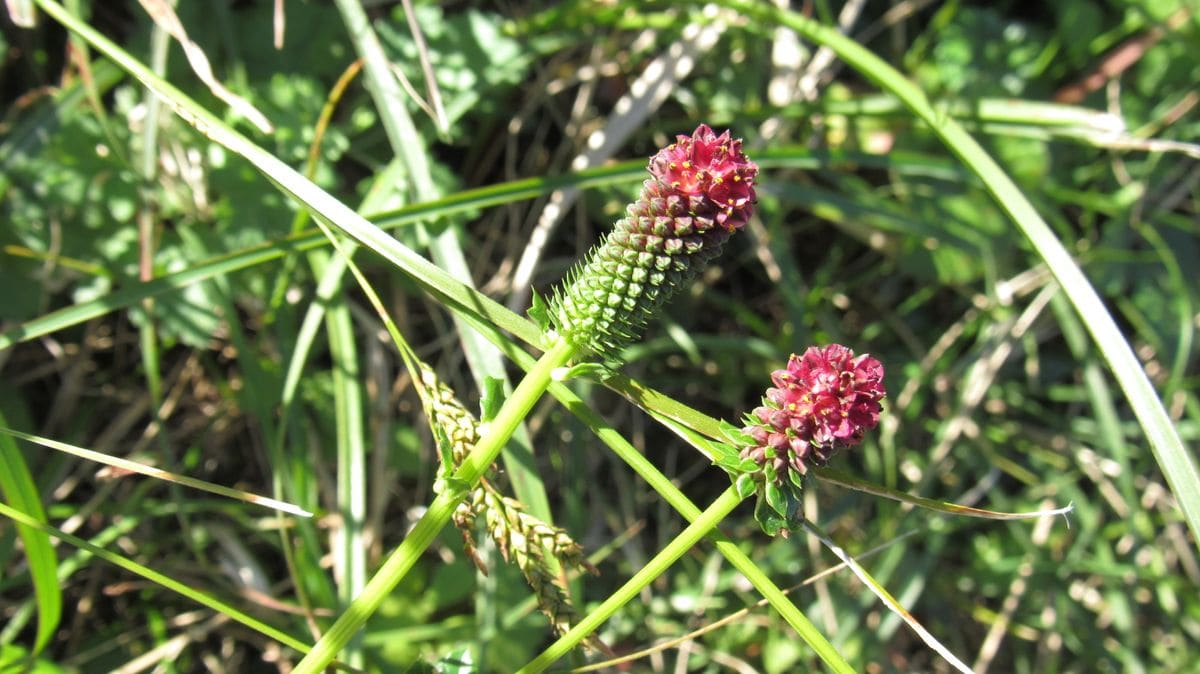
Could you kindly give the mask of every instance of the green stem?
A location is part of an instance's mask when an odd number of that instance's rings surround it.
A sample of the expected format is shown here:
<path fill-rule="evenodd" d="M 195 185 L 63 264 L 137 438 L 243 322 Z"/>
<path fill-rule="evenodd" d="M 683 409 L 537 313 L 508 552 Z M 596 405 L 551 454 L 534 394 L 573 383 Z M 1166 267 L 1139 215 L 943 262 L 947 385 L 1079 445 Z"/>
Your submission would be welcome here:
<path fill-rule="evenodd" d="M 559 340 L 541 357 L 505 402 L 483 436 L 442 491 L 398 547 L 388 558 L 367 584 L 362 592 L 314 646 L 312 650 L 296 667 L 294 674 L 316 674 L 324 669 L 353 637 L 412 567 L 449 520 L 461 500 L 495 460 L 517 426 L 526 416 L 550 384 L 552 371 L 566 364 L 577 352 L 566 340 Z"/>
<path fill-rule="evenodd" d="M 544 670 L 572 649 L 582 640 L 633 598 L 718 525 L 742 500 L 732 485 L 708 508 L 663 549 L 647 564 L 599 606 L 533 660 L 520 669 L 517 674 L 536 674 Z"/>
<path fill-rule="evenodd" d="M 788 623 L 832 671 L 842 674 L 854 674 L 854 669 L 804 614 L 751 558 L 717 529 L 711 533 L 717 549 L 751 584 Z M 565 386 L 554 384 L 549 391 L 587 425 L 623 460 L 678 512 L 691 523 L 701 516 L 701 510 L 648 460 L 577 397 Z"/>

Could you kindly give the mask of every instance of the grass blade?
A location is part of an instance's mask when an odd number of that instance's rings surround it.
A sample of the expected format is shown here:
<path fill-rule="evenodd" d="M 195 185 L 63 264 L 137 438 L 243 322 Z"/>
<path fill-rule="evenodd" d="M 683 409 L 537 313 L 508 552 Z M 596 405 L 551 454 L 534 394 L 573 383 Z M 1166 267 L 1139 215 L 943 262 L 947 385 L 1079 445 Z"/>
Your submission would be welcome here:
<path fill-rule="evenodd" d="M 307 644 L 249 615 L 232 605 L 205 592 L 199 591 L 165 575 L 54 527 L 33 518 L 4 504 L 0 504 L 0 515 L 13 520 L 19 525 L 34 529 L 40 534 L 54 537 L 136 575 L 168 589 L 226 616 L 301 653 L 310 650 Z"/>
<path fill-rule="evenodd" d="M 440 191 L 431 174 L 424 143 L 407 111 L 408 96 L 403 93 L 386 54 L 361 5 L 357 0 L 338 0 L 337 4 L 364 64 L 363 73 L 392 148 L 407 169 L 409 196 L 415 201 L 440 195 Z M 525 425 L 521 423 L 516 430 L 501 458 L 517 496 L 535 516 L 547 522 L 553 522 L 545 489 L 534 467 L 534 462 L 529 460 L 531 441 Z M 512 390 L 502 357 L 497 350 L 456 316 L 459 339 L 477 387 L 482 391 L 486 378 L 501 379 L 508 393 Z M 460 227 L 451 222 L 442 232 L 430 239 L 428 247 L 435 263 L 467 287 L 472 286 L 472 276 L 459 241 Z M 430 79 L 428 85 L 436 90 L 436 82 Z M 409 14 L 410 23 L 416 20 Z M 421 35 L 414 29 L 414 37 Z"/>
<path fill-rule="evenodd" d="M 121 458 L 51 439 L 25 433 L 4 427 L 0 427 L 0 442 L 9 441 L 7 435 L 88 460 L 108 465 L 114 468 L 163 480 L 226 497 L 269 508 L 300 517 L 312 517 L 312 513 L 306 511 L 294 505 L 268 497 L 226 487 Z"/>
<path fill-rule="evenodd" d="M 815 536 L 841 560 L 890 610 L 908 625 L 921 639 L 929 647 L 940 655 L 957 670 L 966 674 L 971 674 L 972 670 L 930 633 L 879 583 L 852 557 L 826 535 L 822 529 L 811 522 L 807 521 L 803 524 L 807 530 Z"/>
<path fill-rule="evenodd" d="M 27 523 L 18 522 L 18 533 L 23 544 L 38 608 L 38 624 L 33 651 L 34 655 L 41 652 L 49 642 L 57 629 L 62 613 L 62 597 L 57 577 L 58 569 L 57 556 L 47 534 Z M 0 435 L 0 488 L 6 501 L 15 509 L 31 520 L 44 522 L 46 518 L 38 491 L 18 446 L 10 435 Z M 6 419 L 0 414 L 0 431 L 8 431 Z"/>

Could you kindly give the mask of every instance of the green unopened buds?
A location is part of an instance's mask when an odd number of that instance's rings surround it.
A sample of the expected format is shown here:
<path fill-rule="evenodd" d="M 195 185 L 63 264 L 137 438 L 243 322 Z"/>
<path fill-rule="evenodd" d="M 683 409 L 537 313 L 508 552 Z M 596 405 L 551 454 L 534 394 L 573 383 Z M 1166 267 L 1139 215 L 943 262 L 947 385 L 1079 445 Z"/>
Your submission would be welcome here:
<path fill-rule="evenodd" d="M 645 181 L 639 198 L 627 207 L 626 216 L 617 222 L 613 230 L 592 252 L 564 289 L 555 294 L 549 315 L 556 332 L 577 348 L 591 351 L 607 359 L 615 359 L 619 349 L 638 337 L 646 323 L 668 298 L 695 276 L 709 260 L 717 256 L 730 236 L 747 222 L 752 212 L 757 166 L 742 154 L 740 140 L 732 140 L 728 131 L 718 135 L 702 123 L 691 136 L 682 136 L 651 158 L 648 169 L 653 177 Z"/>

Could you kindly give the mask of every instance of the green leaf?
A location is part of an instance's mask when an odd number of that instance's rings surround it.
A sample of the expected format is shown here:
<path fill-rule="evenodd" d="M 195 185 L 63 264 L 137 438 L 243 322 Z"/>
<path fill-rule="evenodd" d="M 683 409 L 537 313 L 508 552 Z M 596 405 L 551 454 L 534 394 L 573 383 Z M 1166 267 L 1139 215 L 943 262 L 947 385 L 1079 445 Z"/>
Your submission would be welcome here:
<path fill-rule="evenodd" d="M 764 485 L 764 497 L 770 507 L 782 516 L 787 517 L 788 513 L 788 506 L 786 502 L 784 494 L 777 483 L 773 482 L 769 482 Z"/>
<path fill-rule="evenodd" d="M 798 491 L 802 491 L 804 487 L 804 483 L 807 477 L 807 474 L 802 474 L 798 471 L 792 470 L 789 473 L 789 481 Z"/>
<path fill-rule="evenodd" d="M 536 290 L 531 290 L 531 305 L 527 312 L 530 319 L 534 321 L 540 331 L 544 334 L 550 329 L 551 325 L 550 319 L 549 306 L 542 297 Z"/>
<path fill-rule="evenodd" d="M 1 644 L 0 649 L 0 672 L 6 674 L 19 672 L 23 674 L 66 674 L 68 670 L 60 667 L 52 662 L 31 656 L 25 649 L 13 644 Z"/>
<path fill-rule="evenodd" d="M 741 447 L 749 446 L 755 444 L 755 440 L 741 429 L 732 425 L 722 419 L 719 422 L 719 428 L 722 435 L 730 442 L 736 446 Z"/>
<path fill-rule="evenodd" d="M 769 536 L 773 537 L 788 529 L 787 522 L 785 518 L 768 505 L 764 496 L 760 493 L 756 501 L 754 516 L 764 533 Z"/>
<path fill-rule="evenodd" d="M 488 376 L 484 378 L 484 384 L 480 402 L 480 418 L 481 422 L 491 421 L 502 406 L 506 397 L 504 386 L 504 381 L 495 377 Z"/>
<path fill-rule="evenodd" d="M 753 475 L 749 473 L 740 473 L 734 480 L 734 486 L 739 497 L 743 499 L 747 498 L 755 492 L 757 485 Z"/>
<path fill-rule="evenodd" d="M 739 451 L 735 448 L 727 444 L 715 442 L 709 442 L 705 444 L 710 450 L 714 464 L 726 469 L 740 472 L 744 472 L 742 468 L 744 461 L 740 458 Z"/>
<path fill-rule="evenodd" d="M 557 374 L 555 376 L 558 381 L 564 381 L 574 378 L 586 378 L 601 382 L 605 381 L 612 377 L 615 373 L 613 368 L 604 363 L 594 362 L 586 362 L 573 365 Z"/>
<path fill-rule="evenodd" d="M 803 510 L 803 491 L 789 482 L 770 481 L 765 483 L 759 494 L 756 504 L 755 517 L 764 531 L 772 536 L 784 531 L 798 531 L 804 523 Z"/>
<path fill-rule="evenodd" d="M 41 652 L 53 636 L 60 622 L 62 610 L 62 598 L 58 578 L 58 559 L 48 535 L 18 521 L 17 528 L 23 544 L 38 608 L 38 626 L 34 644 L 34 654 Z M 40 522 L 47 522 L 36 485 L 17 444 L 10 435 L 0 435 L 0 489 L 6 502 L 16 510 Z M 5 418 L 0 413 L 0 426 L 8 427 Z"/>

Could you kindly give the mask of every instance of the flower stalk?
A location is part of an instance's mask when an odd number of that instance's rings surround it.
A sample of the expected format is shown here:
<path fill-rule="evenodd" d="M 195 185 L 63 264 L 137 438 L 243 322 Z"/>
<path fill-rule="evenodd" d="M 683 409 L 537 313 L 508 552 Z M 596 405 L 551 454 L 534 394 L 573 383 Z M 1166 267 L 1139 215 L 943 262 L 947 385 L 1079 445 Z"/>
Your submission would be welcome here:
<path fill-rule="evenodd" d="M 718 526 L 743 499 L 732 485 L 711 505 L 631 578 L 577 624 L 545 650 L 519 670 L 516 674 L 535 674 L 543 671 L 567 653 L 664 572 L 685 553 Z"/>

